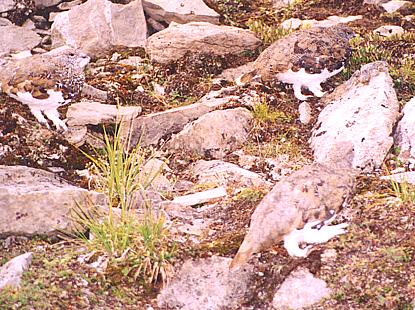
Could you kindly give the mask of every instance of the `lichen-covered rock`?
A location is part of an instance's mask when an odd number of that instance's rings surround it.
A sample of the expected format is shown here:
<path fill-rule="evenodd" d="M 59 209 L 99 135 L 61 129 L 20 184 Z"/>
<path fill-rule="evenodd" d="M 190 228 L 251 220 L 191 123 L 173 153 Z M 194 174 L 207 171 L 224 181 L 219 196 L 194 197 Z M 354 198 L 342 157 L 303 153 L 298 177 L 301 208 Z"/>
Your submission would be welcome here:
<path fill-rule="evenodd" d="M 399 105 L 386 62 L 375 62 L 363 66 L 360 71 L 356 72 L 348 81 L 336 88 L 334 92 L 323 98 L 322 102 L 325 107 L 320 114 L 311 136 L 310 143 L 316 161 L 321 163 L 342 160 L 350 150 L 349 145 L 353 147 L 352 166 L 368 172 L 380 166 L 393 143 L 392 130 L 399 116 Z"/>
<path fill-rule="evenodd" d="M 229 26 L 219 26 L 204 22 L 193 22 L 185 24 L 179 24 L 172 22 L 168 28 L 156 33 L 149 37 L 146 46 L 146 51 L 149 55 L 151 60 L 160 63 L 168 63 L 179 59 L 189 52 L 198 54 L 203 53 L 216 55 L 237 54 L 249 50 L 255 50 L 261 43 L 254 33 L 248 30 Z"/>

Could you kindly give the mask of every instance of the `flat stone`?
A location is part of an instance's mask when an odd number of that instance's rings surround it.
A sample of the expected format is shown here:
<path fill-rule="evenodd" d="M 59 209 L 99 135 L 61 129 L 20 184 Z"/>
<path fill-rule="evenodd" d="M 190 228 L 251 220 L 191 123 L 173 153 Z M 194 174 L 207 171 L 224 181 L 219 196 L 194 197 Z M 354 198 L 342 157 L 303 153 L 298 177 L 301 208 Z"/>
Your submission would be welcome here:
<path fill-rule="evenodd" d="M 168 23 L 173 22 L 183 24 L 191 22 L 208 22 L 212 24 L 219 24 L 219 19 L 220 15 L 216 12 L 208 7 L 202 0 L 183 0 L 179 1 L 163 0 L 143 0 L 143 4 L 144 10 L 147 14 L 149 16 L 155 20 Z"/>
<path fill-rule="evenodd" d="M 87 209 L 89 205 L 88 202 L 94 205 L 106 205 L 106 199 L 104 194 L 86 190 L 71 185 L 52 173 L 43 170 L 22 166 L 0 166 L 0 236 L 15 235 L 53 235 L 58 233 L 62 230 L 66 230 L 70 231 L 74 228 L 71 220 L 71 211 L 78 203 Z"/>
<path fill-rule="evenodd" d="M 24 271 L 28 269 L 31 264 L 33 256 L 33 252 L 29 252 L 15 257 L 2 266 L 0 266 L 0 291 L 6 286 L 14 288 L 19 288 L 22 276 Z"/>
<path fill-rule="evenodd" d="M 290 274 L 290 275 L 283 283 L 273 298 L 273 305 L 274 309 L 302 309 L 317 303 L 322 299 L 330 296 L 331 291 L 327 286 L 326 282 L 313 276 L 307 269 L 298 269 Z"/>
<path fill-rule="evenodd" d="M 209 112 L 227 104 L 230 101 L 237 98 L 236 96 L 226 96 L 225 92 L 226 88 L 222 90 L 208 93 L 196 103 L 186 106 L 170 109 L 166 111 L 150 114 L 138 117 L 129 122 L 123 122 L 121 128 L 121 135 L 123 139 L 130 139 L 131 147 L 135 146 L 139 141 L 142 146 L 156 145 L 165 137 L 179 132 L 190 122 Z"/>
<path fill-rule="evenodd" d="M 223 187 L 219 187 L 217 188 L 208 190 L 196 193 L 183 196 L 175 197 L 172 202 L 172 203 L 179 204 L 185 206 L 192 206 L 210 202 L 210 201 L 217 200 L 215 199 L 226 197 L 227 195 L 226 189 Z"/>
<path fill-rule="evenodd" d="M 369 172 L 380 166 L 393 143 L 392 130 L 399 117 L 399 106 L 392 79 L 389 74 L 387 62 L 375 62 L 362 66 L 360 71 L 355 72 L 349 80 L 335 89 L 332 93 L 322 98 L 322 103 L 325 107 L 320 114 L 309 141 L 316 161 L 322 163 L 352 161 L 352 167 Z"/>
<path fill-rule="evenodd" d="M 302 124 L 309 124 L 311 120 L 312 116 L 311 114 L 312 110 L 310 104 L 306 102 L 302 102 L 299 106 L 299 119 Z"/>
<path fill-rule="evenodd" d="M 198 178 L 198 183 L 202 184 L 205 183 L 211 183 L 226 186 L 230 184 L 234 187 L 236 183 L 244 187 L 270 187 L 271 183 L 264 180 L 259 174 L 242 168 L 234 164 L 218 160 L 204 161 L 206 160 L 198 160 L 193 166 L 191 170 L 192 175 Z"/>
<path fill-rule="evenodd" d="M 251 265 L 234 271 L 229 271 L 229 262 L 232 259 L 214 256 L 207 259 L 201 259 L 196 261 L 188 260 L 184 263 L 181 269 L 173 280 L 161 292 L 157 298 L 158 306 L 163 308 L 187 310 L 205 310 L 240 309 L 240 304 L 245 294 L 249 289 L 249 283 L 253 273 Z"/>
<path fill-rule="evenodd" d="M 5 53 L 19 52 L 21 51 L 30 50 L 40 44 L 42 38 L 32 30 L 26 28 L 13 25 L 6 26 L 0 26 L 0 54 Z"/>
<path fill-rule="evenodd" d="M 83 1 L 81 0 L 73 0 L 75 1 L 70 1 L 61 3 L 58 5 L 58 9 L 62 11 L 69 10 L 78 5 L 82 4 Z"/>
<path fill-rule="evenodd" d="M 141 107 L 131 106 L 119 106 L 99 103 L 92 101 L 81 101 L 81 102 L 70 105 L 67 114 L 67 125 L 69 126 L 95 125 L 106 124 L 115 124 L 125 120 L 136 118 L 141 113 L 142 109 Z"/>
<path fill-rule="evenodd" d="M 229 26 L 219 26 L 204 22 L 193 22 L 185 24 L 179 24 L 172 22 L 168 28 L 154 34 L 147 39 L 146 50 L 151 60 L 160 63 L 169 63 L 179 59 L 187 53 L 191 53 L 195 54 L 202 53 L 206 53 L 216 55 L 237 54 L 249 50 L 255 50 L 261 43 L 254 33 L 248 30 Z"/>
<path fill-rule="evenodd" d="M 403 172 L 390 175 L 386 176 L 382 176 L 381 179 L 386 180 L 391 180 L 395 182 L 401 183 L 405 183 L 405 182 L 410 184 L 415 185 L 415 171 L 409 171 L 407 172 Z"/>
<path fill-rule="evenodd" d="M 49 7 L 57 5 L 63 1 L 61 0 L 34 0 L 35 6 L 38 7 Z"/>

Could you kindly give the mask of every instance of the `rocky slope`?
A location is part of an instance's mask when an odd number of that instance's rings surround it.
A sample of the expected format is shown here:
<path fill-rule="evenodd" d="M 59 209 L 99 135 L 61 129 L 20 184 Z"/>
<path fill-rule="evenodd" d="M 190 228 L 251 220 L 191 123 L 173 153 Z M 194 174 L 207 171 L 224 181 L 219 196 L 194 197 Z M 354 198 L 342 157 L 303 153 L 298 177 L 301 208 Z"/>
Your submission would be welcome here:
<path fill-rule="evenodd" d="M 409 1 L 326 0 L 282 1 L 208 0 L 202 1 L 8 0 L 0 5 L 0 74 L 15 59 L 46 52 L 66 43 L 79 48 L 91 57 L 82 96 L 59 108 L 60 119 L 65 120 L 68 130 L 63 132 L 39 124 L 26 105 L 0 93 L 0 307 L 7 309 L 35 308 L 100 309 L 335 309 L 412 309 L 415 305 L 415 219 L 415 188 L 410 183 L 415 161 L 414 107 L 415 85 L 415 5 Z M 59 237 L 62 229 L 73 229 L 69 215 L 74 207 L 86 199 L 98 205 L 108 205 L 84 153 L 93 154 L 95 148 L 102 147 L 103 129 L 112 134 L 117 124 L 121 126 L 120 138 L 132 147 L 139 144 L 155 156 L 143 166 L 146 176 L 160 170 L 146 194 L 155 211 L 163 211 L 169 224 L 169 238 L 175 241 L 174 272 L 164 289 L 161 280 L 150 286 L 113 269 L 100 270 L 98 254 L 82 259 L 82 246 Z M 331 27 L 346 24 L 357 35 L 350 40 L 351 54 L 342 72 L 322 83 L 323 96 L 300 101 L 295 97 L 292 85 L 275 80 L 254 80 L 239 87 L 234 79 L 250 71 L 251 63 L 269 46 L 283 37 L 310 27 Z M 326 220 L 332 209 L 341 206 L 334 224 L 348 222 L 347 232 L 326 242 L 314 245 L 305 258 L 290 257 L 280 241 L 290 232 L 300 232 L 303 225 L 316 219 Z M 246 264 L 233 271 L 229 265 L 243 241 L 248 230 L 251 254 Z M 345 195 L 335 166 L 339 165 L 354 177 Z M 308 168 L 325 166 L 307 179 Z M 278 219 L 266 220 L 278 208 Z M 261 57 L 264 67 L 273 62 Z M 304 95 L 313 95 L 303 87 Z M 384 177 L 391 174 L 397 174 L 388 180 Z"/>

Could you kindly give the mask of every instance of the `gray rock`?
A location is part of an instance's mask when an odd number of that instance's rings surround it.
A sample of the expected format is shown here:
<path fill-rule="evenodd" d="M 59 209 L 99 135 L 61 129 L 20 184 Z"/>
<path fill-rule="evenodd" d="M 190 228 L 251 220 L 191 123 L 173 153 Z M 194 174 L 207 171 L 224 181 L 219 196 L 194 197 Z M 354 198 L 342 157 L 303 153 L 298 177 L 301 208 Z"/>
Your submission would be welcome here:
<path fill-rule="evenodd" d="M 12 10 L 14 8 L 15 4 L 14 0 L 2 0 L 0 3 L 0 13 L 6 12 Z"/>
<path fill-rule="evenodd" d="M 208 310 L 237 309 L 244 295 L 249 288 L 249 283 L 252 272 L 252 268 L 241 269 L 234 271 L 230 271 L 228 267 L 230 259 L 215 256 L 210 258 L 196 261 L 187 260 L 177 275 L 166 288 L 163 289 L 157 298 L 158 306 L 184 310 Z"/>
<path fill-rule="evenodd" d="M 290 274 L 290 275 L 283 283 L 274 296 L 273 301 L 273 305 L 274 309 L 282 310 L 283 309 L 301 309 L 319 302 L 321 299 L 329 297 L 332 291 L 327 286 L 326 282 L 313 276 L 307 269 L 298 269 Z"/>
<path fill-rule="evenodd" d="M 393 0 L 382 4 L 380 5 L 384 8 L 387 13 L 393 13 L 407 6 L 411 5 L 411 2 L 409 1 Z"/>
<path fill-rule="evenodd" d="M 0 236 L 5 235 L 51 235 L 55 234 L 60 230 L 71 230 L 73 227 L 70 216 L 72 208 L 78 203 L 88 209 L 88 203 L 105 205 L 105 195 L 95 192 L 89 191 L 73 186 L 56 176 L 52 173 L 41 170 L 23 166 L 0 166 Z"/>
<path fill-rule="evenodd" d="M 0 16 L 0 27 L 5 26 L 9 26 L 14 24 L 9 20 L 5 18 L 1 18 Z"/>
<path fill-rule="evenodd" d="M 169 23 L 173 21 L 174 22 L 182 24 L 192 22 L 208 22 L 214 24 L 219 24 L 219 19 L 220 15 L 216 12 L 208 7 L 202 0 L 184 0 L 180 1 L 162 0 L 143 0 L 144 11 L 152 18 L 157 21 Z"/>
<path fill-rule="evenodd" d="M 144 46 L 147 35 L 147 28 L 143 10 L 141 0 L 135 0 L 125 5 L 119 4 L 115 4 L 107 0 L 89 0 L 83 4 L 73 7 L 71 10 L 63 12 L 57 15 L 52 26 L 52 42 L 54 47 L 68 44 L 81 49 L 91 56 L 96 57 L 104 54 L 115 46 L 139 47 Z"/>
<path fill-rule="evenodd" d="M 227 196 L 226 188 L 222 187 L 218 187 L 218 188 L 211 189 L 204 191 L 188 195 L 175 197 L 171 203 L 178 204 L 185 206 L 191 206 L 198 205 L 204 203 L 206 203 L 219 198 L 223 198 Z"/>
<path fill-rule="evenodd" d="M 23 272 L 29 268 L 31 264 L 33 256 L 33 252 L 29 252 L 15 257 L 2 266 L 0 268 L 0 290 L 6 286 L 14 288 L 18 288 L 20 285 L 21 279 Z"/>
<path fill-rule="evenodd" d="M 379 5 L 387 2 L 390 0 L 364 0 L 363 3 L 364 4 L 368 4 Z"/>
<path fill-rule="evenodd" d="M 150 114 L 133 119 L 132 122 L 123 122 L 121 130 L 122 130 L 121 136 L 125 139 L 129 138 L 131 142 L 131 146 L 135 146 L 139 141 L 143 146 L 156 145 L 164 138 L 175 133 L 179 132 L 190 122 L 211 111 L 223 106 L 231 100 L 238 97 L 232 96 L 227 96 L 223 94 L 224 90 L 215 92 L 212 92 L 200 99 L 197 103 L 186 106 L 176 108 L 161 112 Z"/>
<path fill-rule="evenodd" d="M 196 53 L 210 53 L 214 55 L 221 55 L 242 53 L 247 50 L 254 50 L 262 43 L 251 31 L 235 27 L 214 25 L 206 22 L 193 22 L 185 24 L 179 24 L 172 22 L 168 28 L 156 33 L 149 37 L 146 46 L 146 51 L 149 55 L 151 60 L 160 63 L 168 63 L 179 59 L 184 56 L 187 52 Z"/>
<path fill-rule="evenodd" d="M 405 33 L 405 31 L 403 27 L 392 25 L 383 25 L 385 26 L 380 26 L 372 32 L 381 36 L 388 37 L 396 35 L 401 35 Z"/>
<path fill-rule="evenodd" d="M 304 101 L 299 106 L 299 119 L 302 124 L 309 124 L 311 120 L 312 116 L 311 111 L 312 113 L 312 110 L 310 104 Z"/>
<path fill-rule="evenodd" d="M 198 178 L 198 183 L 212 183 L 226 186 L 232 184 L 233 187 L 237 184 L 244 187 L 270 187 L 271 183 L 266 181 L 258 174 L 242 168 L 234 164 L 218 160 L 204 161 L 206 160 L 199 160 L 194 165 L 191 171 L 192 175 Z"/>
<path fill-rule="evenodd" d="M 272 0 L 272 4 L 275 9 L 277 10 L 290 5 L 296 1 L 294 0 Z"/>
<path fill-rule="evenodd" d="M 408 102 L 407 102 L 402 111 L 403 115 L 402 119 L 399 122 L 395 134 L 395 144 L 400 148 L 400 152 L 399 156 L 401 159 L 406 161 L 409 158 L 415 158 L 415 96 Z"/>
<path fill-rule="evenodd" d="M 113 124 L 121 122 L 123 120 L 128 120 L 137 117 L 141 113 L 142 109 L 141 107 L 129 106 L 119 106 L 106 104 L 102 104 L 97 102 L 91 101 L 81 101 L 83 102 L 76 103 L 69 106 L 67 114 L 68 119 L 67 124 L 69 126 L 92 125 L 107 124 Z"/>
<path fill-rule="evenodd" d="M 7 26 L 0 26 L 0 55 L 4 53 L 6 54 L 10 53 L 14 53 L 27 50 L 30 50 L 40 44 L 42 38 L 33 31 L 24 27 L 20 27 L 13 25 L 9 25 Z"/>
<path fill-rule="evenodd" d="M 61 0 L 34 0 L 35 6 L 43 8 L 57 5 L 63 1 Z"/>
<path fill-rule="evenodd" d="M 399 106 L 392 79 L 389 74 L 386 62 L 375 62 L 363 66 L 360 71 L 355 72 L 351 79 L 336 88 L 334 92 L 321 99 L 325 107 L 320 114 L 309 141 L 314 153 L 314 157 L 317 162 L 343 161 L 353 147 L 352 162 L 353 167 L 369 172 L 380 166 L 393 143 L 392 129 L 399 116 Z"/>
<path fill-rule="evenodd" d="M 406 172 L 397 173 L 390 175 L 386 176 L 382 176 L 381 179 L 386 180 L 391 180 L 395 182 L 402 183 L 408 183 L 414 185 L 415 185 L 415 171 L 410 171 Z"/>
<path fill-rule="evenodd" d="M 252 126 L 252 115 L 246 108 L 235 108 L 237 109 L 220 110 L 214 111 L 204 115 L 192 123 L 187 124 L 181 132 L 173 136 L 171 140 L 166 145 L 167 149 L 180 151 L 185 151 L 213 158 L 219 159 L 228 153 L 234 151 L 244 143 L 247 139 Z"/>
<path fill-rule="evenodd" d="M 69 10 L 78 5 L 82 4 L 83 1 L 81 0 L 73 0 L 75 1 L 70 1 L 61 3 L 58 5 L 58 9 L 62 11 Z"/>

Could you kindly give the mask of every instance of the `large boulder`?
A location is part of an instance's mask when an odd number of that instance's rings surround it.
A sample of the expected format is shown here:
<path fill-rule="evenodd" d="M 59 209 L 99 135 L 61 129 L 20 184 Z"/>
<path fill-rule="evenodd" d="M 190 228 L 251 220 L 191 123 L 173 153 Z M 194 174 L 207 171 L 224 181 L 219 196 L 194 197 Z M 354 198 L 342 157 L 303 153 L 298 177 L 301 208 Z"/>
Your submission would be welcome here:
<path fill-rule="evenodd" d="M 214 24 L 219 24 L 219 19 L 220 15 L 216 12 L 208 7 L 202 0 L 184 0 L 180 1 L 162 0 L 143 0 L 144 11 L 152 18 L 157 21 L 169 23 L 173 21 L 181 24 L 198 21 L 201 22 L 208 22 Z"/>
<path fill-rule="evenodd" d="M 245 142 L 251 129 L 252 114 L 246 108 L 235 108 L 237 109 L 220 110 L 214 111 L 204 115 L 192 123 L 190 123 L 179 133 L 173 136 L 171 140 L 167 143 L 166 147 L 171 150 L 182 151 L 187 151 L 194 154 L 218 159 L 223 158 L 226 154 L 235 150 Z"/>
<path fill-rule="evenodd" d="M 313 150 L 315 160 L 321 163 L 335 161 L 350 160 L 348 153 L 353 149 L 352 160 L 353 167 L 369 172 L 380 166 L 393 143 L 392 130 L 399 116 L 399 105 L 386 62 L 375 62 L 363 66 L 360 71 L 355 72 L 353 76 L 348 81 L 336 88 L 334 92 L 322 99 L 322 103 L 325 107 L 320 114 L 311 136 L 310 143 Z"/>
<path fill-rule="evenodd" d="M 204 53 L 216 55 L 236 54 L 241 53 L 247 50 L 255 50 L 261 43 L 254 33 L 248 30 L 229 26 L 219 26 L 204 22 L 193 22 L 185 24 L 179 24 L 172 22 L 168 28 L 156 33 L 149 37 L 146 46 L 146 51 L 149 55 L 152 61 L 163 63 L 168 63 L 179 59 L 187 53 Z"/>
<path fill-rule="evenodd" d="M 2 0 L 0 3 L 0 13 L 6 12 L 12 10 L 14 8 L 15 4 L 14 0 Z"/>
<path fill-rule="evenodd" d="M 88 1 L 56 16 L 52 28 L 52 46 L 71 45 L 81 49 L 90 56 L 95 57 L 101 56 L 115 46 L 139 47 L 144 46 L 147 35 L 147 28 L 141 0 L 136 0 L 125 5 L 113 3 L 107 0 L 88 0 Z"/>
<path fill-rule="evenodd" d="M 70 231 L 73 227 L 71 217 L 71 209 L 78 204 L 86 208 L 91 204 L 105 205 L 105 195 L 76 187 L 70 184 L 49 172 L 24 166 L 0 166 L 0 236 L 5 235 L 52 235 L 56 233 L 60 230 L 66 230 Z"/>
<path fill-rule="evenodd" d="M 32 49 L 40 44 L 42 38 L 37 34 L 33 31 L 26 28 L 13 25 L 5 25 L 0 27 L 0 55 L 5 54 L 18 52 Z"/>

